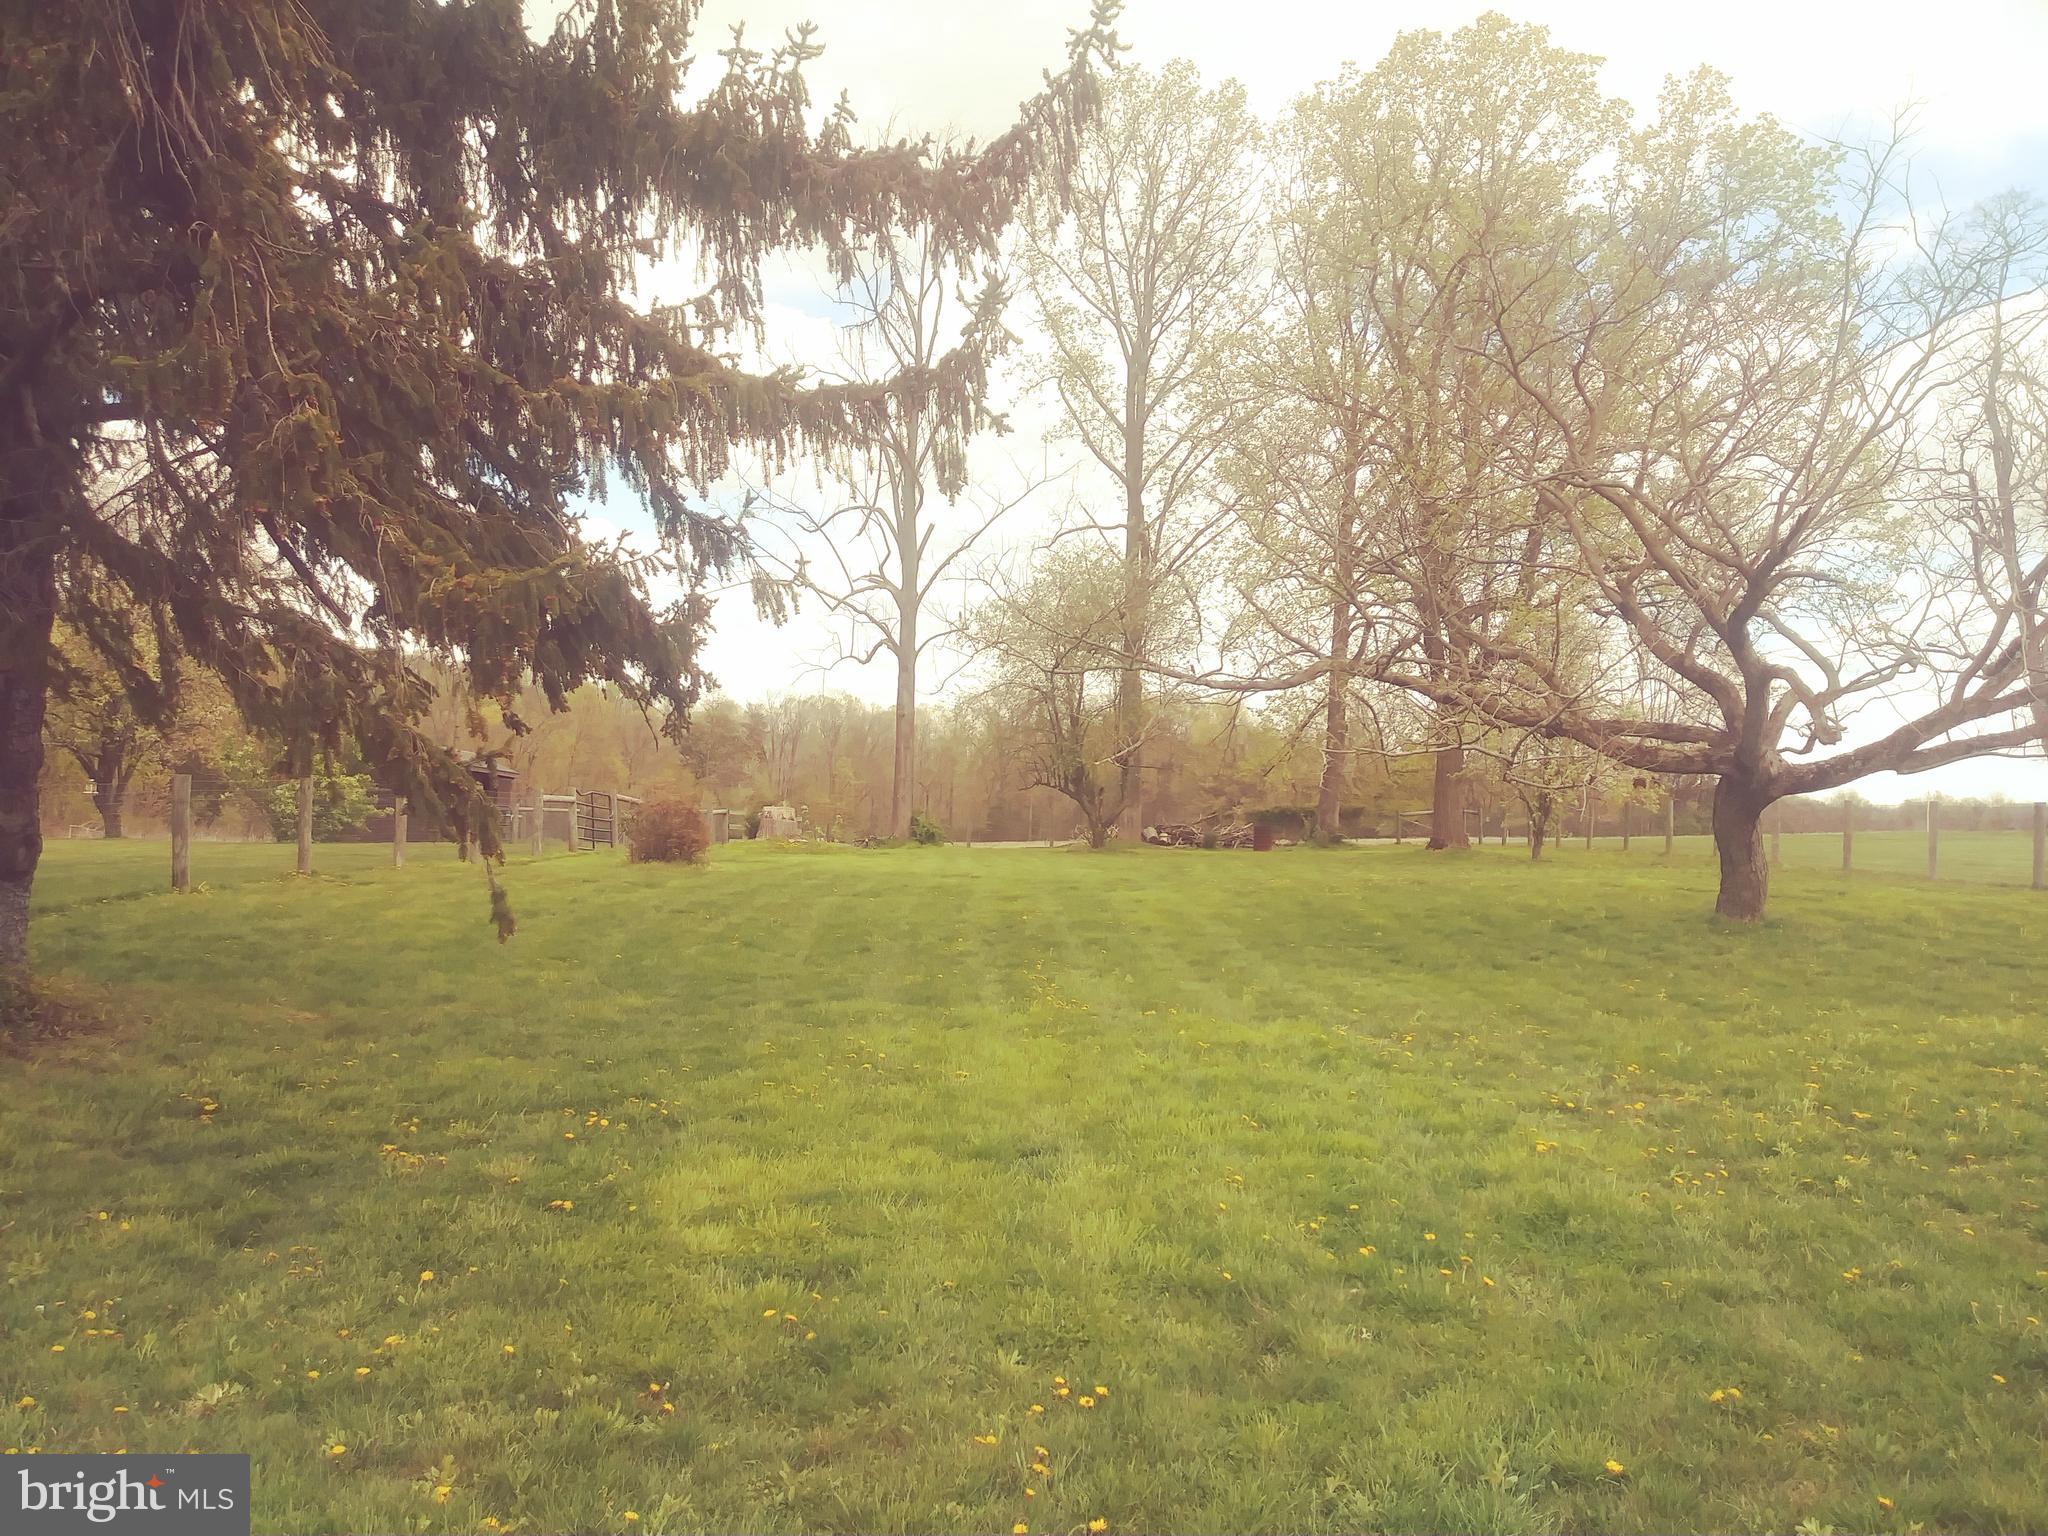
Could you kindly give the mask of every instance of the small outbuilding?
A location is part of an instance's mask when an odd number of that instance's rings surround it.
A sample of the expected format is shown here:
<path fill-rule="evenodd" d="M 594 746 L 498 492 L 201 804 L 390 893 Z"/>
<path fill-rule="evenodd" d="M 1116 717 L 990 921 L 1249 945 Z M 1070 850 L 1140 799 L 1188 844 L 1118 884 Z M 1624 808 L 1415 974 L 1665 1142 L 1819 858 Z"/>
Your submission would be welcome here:
<path fill-rule="evenodd" d="M 797 811 L 786 803 L 762 806 L 755 835 L 759 839 L 797 839 L 803 835 L 802 821 Z"/>

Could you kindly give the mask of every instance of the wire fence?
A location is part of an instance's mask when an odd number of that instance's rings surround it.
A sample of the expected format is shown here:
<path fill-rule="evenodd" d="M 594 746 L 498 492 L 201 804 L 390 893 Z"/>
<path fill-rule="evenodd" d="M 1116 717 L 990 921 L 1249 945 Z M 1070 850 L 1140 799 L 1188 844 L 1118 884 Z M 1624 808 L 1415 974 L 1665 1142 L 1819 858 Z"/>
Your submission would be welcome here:
<path fill-rule="evenodd" d="M 2048 889 L 2048 803 L 1969 806 L 1962 826 L 1947 825 L 1942 801 L 1931 800 L 1898 807 L 1785 802 L 1765 814 L 1763 832 L 1767 856 L 1774 867 Z M 1627 813 L 1611 810 L 1603 817 L 1576 816 L 1546 837 L 1544 857 L 1570 857 L 1576 852 L 1620 853 L 1704 860 L 1718 856 L 1711 834 L 1679 831 L 1667 809 L 1634 807 Z M 1496 821 L 1483 845 L 1528 852 L 1527 826 Z"/>
<path fill-rule="evenodd" d="M 289 868 L 306 875 L 330 860 L 352 870 L 384 861 L 399 868 L 424 853 L 467 860 L 473 855 L 468 837 L 445 816 L 407 803 L 407 798 L 357 776 L 251 779 L 212 771 L 138 777 L 129 784 L 60 791 L 45 802 L 45 838 L 117 844 L 135 856 L 97 860 L 116 880 L 104 893 L 87 878 L 77 892 L 59 893 L 60 904 L 125 894 L 150 847 L 169 865 L 161 875 L 175 891 L 210 882 L 214 868 L 240 879 L 281 861 L 282 850 L 291 849 Z M 498 841 L 507 853 L 524 856 L 619 847 L 628 839 L 641 798 L 613 790 L 575 788 L 554 794 L 518 786 L 508 769 L 475 774 L 496 807 Z M 248 851 L 225 858 L 226 844 Z"/>

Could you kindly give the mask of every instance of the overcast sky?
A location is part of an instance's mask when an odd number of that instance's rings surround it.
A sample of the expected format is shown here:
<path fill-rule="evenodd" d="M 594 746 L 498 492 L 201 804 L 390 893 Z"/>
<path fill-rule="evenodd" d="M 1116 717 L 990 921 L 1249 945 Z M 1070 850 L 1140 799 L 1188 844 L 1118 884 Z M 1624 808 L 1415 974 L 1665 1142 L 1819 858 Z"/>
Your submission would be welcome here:
<path fill-rule="evenodd" d="M 1953 208 L 2018 184 L 2048 194 L 2048 0 L 1946 0 L 1946 4 L 1838 3 L 1834 0 L 1720 0 L 1697 6 L 1638 0 L 1523 0 L 1493 7 L 1428 0 L 1268 0 L 1255 8 L 1219 0 L 1129 0 L 1117 25 L 1134 61 L 1150 66 L 1186 56 L 1210 79 L 1236 77 L 1265 116 L 1347 64 L 1372 65 L 1399 30 L 1456 28 L 1488 8 L 1549 27 L 1557 43 L 1606 58 L 1605 87 L 1647 111 L 1665 77 L 1707 63 L 1731 76 L 1738 101 L 1814 137 L 1870 138 L 1903 106 L 1914 103 L 1916 202 L 1938 193 Z M 1011 124 L 1015 108 L 1063 58 L 1068 30 L 1085 20 L 1086 0 L 707 0 L 698 41 L 707 77 L 733 23 L 745 20 L 750 44 L 769 44 L 797 22 L 813 20 L 827 52 L 808 70 L 818 101 L 829 104 L 844 89 L 867 130 L 986 138 Z M 835 648 L 831 628 L 811 610 L 781 630 L 759 623 L 744 592 L 720 600 L 707 662 L 725 692 L 746 700 L 827 685 L 886 703 L 894 686 L 885 664 L 817 670 Z M 2048 764 L 1992 761 L 1957 765 L 1907 781 L 1886 774 L 1858 786 L 1876 800 L 1988 792 L 2048 799 Z M 770 325 L 782 357 L 815 362 L 830 354 L 831 331 L 815 278 L 795 268 L 770 275 Z M 1015 433 L 977 451 L 980 471 L 996 479 L 1045 463 L 1043 402 L 1012 399 Z M 638 520 L 622 505 L 605 511 L 628 525 Z"/>

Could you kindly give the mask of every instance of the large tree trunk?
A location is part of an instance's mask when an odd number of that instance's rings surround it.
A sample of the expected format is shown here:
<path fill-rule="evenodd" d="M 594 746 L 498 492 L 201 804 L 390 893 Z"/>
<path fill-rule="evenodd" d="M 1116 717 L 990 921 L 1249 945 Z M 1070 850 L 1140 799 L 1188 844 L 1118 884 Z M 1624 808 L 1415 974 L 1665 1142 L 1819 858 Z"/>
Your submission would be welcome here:
<path fill-rule="evenodd" d="M 895 703 L 891 807 L 891 837 L 908 838 L 916 784 L 916 611 L 904 610 L 899 617 L 904 643 L 898 647 Z"/>
<path fill-rule="evenodd" d="M 55 568 L 49 545 L 26 535 L 20 522 L 0 523 L 0 970 L 26 967 L 29 896 L 42 847 L 38 783 L 44 759 L 43 737 L 51 640 L 56 604 Z"/>
<path fill-rule="evenodd" d="M 1336 840 L 1341 834 L 1341 812 L 1348 760 L 1347 661 L 1350 646 L 1351 612 L 1349 602 L 1342 598 L 1332 604 L 1330 666 L 1326 706 L 1325 753 L 1316 811 L 1316 835 L 1323 840 Z"/>
<path fill-rule="evenodd" d="M 1528 806 L 1529 820 L 1530 857 L 1532 861 L 1540 861 L 1553 808 L 1552 798 L 1547 795 L 1540 795 L 1534 805 Z"/>
<path fill-rule="evenodd" d="M 1140 665 L 1144 657 L 1148 630 L 1149 590 L 1148 532 L 1144 501 L 1147 366 L 1149 359 L 1138 357 L 1129 364 L 1126 381 L 1123 485 L 1125 500 L 1124 591 L 1122 636 L 1126 660 L 1118 679 L 1117 719 L 1120 770 L 1118 824 L 1132 841 L 1141 837 L 1144 825 L 1143 750 L 1144 720 L 1143 680 Z"/>
<path fill-rule="evenodd" d="M 1726 774 L 1717 782 L 1712 809 L 1712 828 L 1720 864 L 1720 883 L 1716 906 L 1717 915 L 1734 921 L 1753 922 L 1764 917 L 1768 886 L 1768 867 L 1761 830 L 1761 817 L 1772 798 L 1751 780 Z"/>
<path fill-rule="evenodd" d="M 1434 764 L 1434 795 L 1428 849 L 1469 848 L 1470 842 L 1465 826 L 1466 787 L 1464 777 L 1464 756 L 1462 746 L 1454 745 L 1437 749 Z"/>
<path fill-rule="evenodd" d="M 120 774 L 119 748 L 102 745 L 99 756 L 99 768 L 94 777 L 93 802 L 101 818 L 104 839 L 121 839 L 123 835 L 123 806 L 125 775 Z"/>

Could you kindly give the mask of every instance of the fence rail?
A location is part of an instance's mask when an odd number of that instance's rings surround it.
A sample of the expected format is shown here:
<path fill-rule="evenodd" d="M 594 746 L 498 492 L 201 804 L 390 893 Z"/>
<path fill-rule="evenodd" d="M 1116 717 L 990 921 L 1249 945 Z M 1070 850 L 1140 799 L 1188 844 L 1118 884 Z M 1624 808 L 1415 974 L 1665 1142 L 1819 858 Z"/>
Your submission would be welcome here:
<path fill-rule="evenodd" d="M 551 826 L 570 852 L 617 846 L 628 834 L 642 799 L 614 791 L 572 789 L 568 794 L 538 794 L 497 804 L 500 842 L 507 848 L 527 846 L 535 857 L 545 853 Z M 191 852 L 194 840 L 193 775 L 178 773 L 170 777 L 167 818 L 171 849 L 171 889 L 189 891 L 192 881 Z M 302 876 L 314 872 L 314 779 L 304 776 L 293 782 L 296 816 L 295 871 Z M 410 811 L 406 796 L 380 790 L 372 797 L 377 810 L 388 812 L 392 866 L 404 868 L 409 841 Z M 467 862 L 473 853 L 466 833 L 457 839 L 457 857 Z M 102 829 L 73 825 L 71 836 L 100 836 Z"/>
<path fill-rule="evenodd" d="M 1843 873 L 1878 873 L 1893 876 L 2048 889 L 2048 801 L 2019 806 L 2021 826 L 1950 828 L 1944 824 L 1939 800 L 1923 802 L 1912 817 L 1917 826 L 1870 828 L 1858 824 L 1858 806 L 1842 804 L 1834 831 L 1813 827 L 1810 809 L 1799 816 L 1792 831 L 1782 825 L 1785 819 L 1766 812 L 1764 827 L 1767 852 L 1772 865 L 1788 867 L 1812 869 L 1836 867 Z M 1669 857 L 1707 856 L 1715 851 L 1710 834 L 1677 834 L 1671 805 L 1667 802 L 1662 815 L 1662 852 Z M 1612 827 L 1599 829 L 1598 844 L 1627 853 L 1631 845 L 1631 818 L 1624 813 Z M 1595 846 L 1595 828 L 1582 824 L 1579 841 L 1589 850 Z M 1547 842 L 1546 847 L 1568 846 L 1560 836 Z M 1522 827 L 1517 838 L 1526 845 L 1528 828 Z"/>

